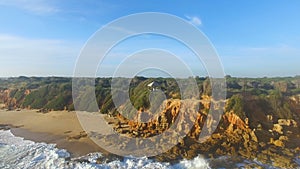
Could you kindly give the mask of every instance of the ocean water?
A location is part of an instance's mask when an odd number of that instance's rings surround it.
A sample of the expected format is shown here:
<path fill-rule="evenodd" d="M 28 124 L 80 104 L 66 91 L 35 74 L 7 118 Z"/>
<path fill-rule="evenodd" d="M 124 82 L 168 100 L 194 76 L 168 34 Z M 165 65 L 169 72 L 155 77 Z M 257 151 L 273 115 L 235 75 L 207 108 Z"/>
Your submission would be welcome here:
<path fill-rule="evenodd" d="M 34 168 L 49 169 L 63 169 L 68 168 L 73 169 L 142 169 L 180 169 L 184 168 L 193 169 L 206 169 L 210 168 L 208 162 L 204 159 L 200 157 L 197 157 L 192 160 L 183 160 L 177 164 L 173 164 L 156 162 L 145 157 L 141 158 L 128 157 L 123 159 L 122 161 L 118 160 L 103 164 L 96 164 L 97 158 L 102 157 L 101 153 L 95 153 L 89 154 L 84 157 L 81 157 L 81 159 L 85 159 L 84 162 L 79 162 L 78 160 L 70 158 L 70 154 L 65 150 L 56 148 L 54 144 L 38 143 L 31 141 L 22 139 L 24 138 L 14 136 L 9 130 L 5 131 L 0 130 L 0 169 L 30 169 Z"/>
<path fill-rule="evenodd" d="M 14 136 L 9 130 L 0 130 L 0 169 L 50 169 L 209 169 L 211 165 L 209 164 L 213 164 L 214 168 L 249 168 L 249 165 L 255 164 L 264 168 L 273 169 L 277 168 L 270 165 L 267 165 L 255 160 L 254 161 L 244 160 L 238 162 L 236 161 L 232 162 L 231 158 L 225 156 L 212 160 L 203 158 L 199 156 L 191 160 L 182 160 L 176 164 L 157 162 L 145 157 L 143 158 L 127 157 L 122 160 L 117 159 L 108 163 L 98 164 L 96 162 L 99 157 L 104 158 L 101 153 L 92 153 L 79 158 L 71 158 L 70 153 L 63 149 L 56 148 L 54 144 L 38 143 L 28 140 L 24 140 L 23 138 Z M 295 162 L 300 165 L 300 159 L 295 157 Z M 220 165 L 215 165 L 217 163 Z"/>

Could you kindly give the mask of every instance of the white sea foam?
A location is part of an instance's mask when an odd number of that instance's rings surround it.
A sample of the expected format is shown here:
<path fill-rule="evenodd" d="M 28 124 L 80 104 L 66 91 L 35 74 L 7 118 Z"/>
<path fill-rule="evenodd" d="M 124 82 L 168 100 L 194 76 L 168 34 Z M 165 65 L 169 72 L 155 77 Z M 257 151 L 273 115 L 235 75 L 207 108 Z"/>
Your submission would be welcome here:
<path fill-rule="evenodd" d="M 22 168 L 23 169 L 35 168 L 58 169 L 62 168 L 81 169 L 149 169 L 180 169 L 184 168 L 193 169 L 201 169 L 201 168 L 205 169 L 210 168 L 208 162 L 204 159 L 200 157 L 197 157 L 192 160 L 183 160 L 178 163 L 173 165 L 166 163 L 156 162 L 145 157 L 141 158 L 128 157 L 121 161 L 117 160 L 104 164 L 96 164 L 97 159 L 102 156 L 101 153 L 93 153 L 86 156 L 84 158 L 86 162 L 79 162 L 75 159 L 70 159 L 70 154 L 65 150 L 56 148 L 54 144 L 38 143 L 31 141 L 22 139 L 24 138 L 14 136 L 10 131 L 0 131 L 0 168 L 7 169 L 13 168 L 16 169 Z"/>
<path fill-rule="evenodd" d="M 23 169 L 30 168 L 55 168 L 59 167 L 63 168 L 65 164 L 65 159 L 71 156 L 67 151 L 55 148 L 55 145 L 51 144 L 40 143 L 36 143 L 32 141 L 26 140 L 20 137 L 16 137 L 9 131 L 0 131 L 0 168 L 25 168 Z"/>
<path fill-rule="evenodd" d="M 201 157 L 199 156 L 197 157 L 192 160 L 184 160 L 180 161 L 180 163 L 173 166 L 174 168 L 179 169 L 183 168 L 194 169 L 206 168 L 210 168 L 208 162 L 204 159 Z"/>
<path fill-rule="evenodd" d="M 4 131 L 0 130 L 0 169 L 29 169 L 33 168 L 54 169 L 63 169 L 67 168 L 72 169 L 210 169 L 209 162 L 203 158 L 199 156 L 191 160 L 183 160 L 176 164 L 164 163 L 154 161 L 145 157 L 143 158 L 127 157 L 122 160 L 116 160 L 102 164 L 97 164 L 97 159 L 101 157 L 104 158 L 101 153 L 92 153 L 82 157 L 81 158 L 71 159 L 69 153 L 65 150 L 56 148 L 54 144 L 38 143 L 14 136 L 10 131 Z M 254 163 L 264 168 L 272 169 L 277 168 L 272 166 L 264 164 L 256 160 L 251 161 L 245 160 L 233 165 L 236 167 L 241 168 L 246 168 L 247 165 Z M 230 162 L 230 157 L 224 156 L 214 160 L 223 162 L 228 164 L 228 159 Z M 293 160 L 300 166 L 300 160 L 298 156 Z"/>

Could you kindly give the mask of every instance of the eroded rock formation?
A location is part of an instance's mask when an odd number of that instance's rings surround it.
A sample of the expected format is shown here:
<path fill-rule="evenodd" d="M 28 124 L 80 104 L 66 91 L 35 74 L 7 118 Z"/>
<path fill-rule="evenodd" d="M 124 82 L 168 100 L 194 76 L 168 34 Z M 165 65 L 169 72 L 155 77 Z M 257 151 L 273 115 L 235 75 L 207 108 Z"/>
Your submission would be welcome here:
<path fill-rule="evenodd" d="M 146 123 L 141 122 L 144 114 L 144 116 L 151 117 L 151 112 L 144 111 L 139 113 L 135 119 L 131 120 L 126 119 L 120 113 L 115 117 L 118 122 L 113 123 L 115 130 L 122 134 L 132 137 L 151 137 L 167 131 L 172 125 L 176 125 L 175 130 L 179 133 L 187 133 L 183 140 L 178 140 L 171 136 L 169 142 L 178 142 L 177 145 L 163 154 L 154 157 L 163 161 L 169 161 L 176 160 L 180 158 L 185 158 L 189 159 L 201 154 L 210 157 L 216 157 L 226 155 L 241 157 L 249 159 L 256 159 L 264 163 L 273 163 L 275 167 L 292 168 L 298 165 L 293 160 L 299 151 L 300 144 L 298 140 L 300 136 L 288 134 L 298 129 L 296 121 L 282 119 L 271 125 L 272 129 L 269 131 L 260 125 L 260 129 L 249 127 L 250 122 L 248 118 L 242 119 L 233 112 L 225 112 L 222 116 L 221 120 L 216 130 L 211 133 L 210 137 L 205 138 L 205 142 L 199 142 L 200 133 L 205 130 L 210 131 L 213 124 L 217 119 L 205 111 L 209 109 L 210 104 L 207 104 L 207 100 L 199 101 L 191 101 L 167 100 L 165 108 L 162 112 L 154 116 L 151 120 Z M 198 104 L 203 104 L 202 109 L 195 109 L 195 107 L 202 107 Z"/>

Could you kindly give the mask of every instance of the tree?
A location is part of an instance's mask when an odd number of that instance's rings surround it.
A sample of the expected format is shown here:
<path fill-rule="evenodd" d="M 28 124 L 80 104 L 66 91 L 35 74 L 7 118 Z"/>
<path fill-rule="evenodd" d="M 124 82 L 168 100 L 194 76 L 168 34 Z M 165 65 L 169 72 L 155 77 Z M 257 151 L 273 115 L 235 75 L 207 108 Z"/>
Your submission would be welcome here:
<path fill-rule="evenodd" d="M 243 97 L 239 94 L 235 94 L 237 95 L 234 95 L 229 99 L 225 109 L 226 111 L 227 112 L 232 111 L 242 119 L 245 119 L 246 117 L 246 115 L 244 111 L 244 104 Z"/>
<path fill-rule="evenodd" d="M 212 95 L 212 89 L 210 79 L 207 77 L 205 81 L 203 83 L 203 93 L 210 96 Z"/>

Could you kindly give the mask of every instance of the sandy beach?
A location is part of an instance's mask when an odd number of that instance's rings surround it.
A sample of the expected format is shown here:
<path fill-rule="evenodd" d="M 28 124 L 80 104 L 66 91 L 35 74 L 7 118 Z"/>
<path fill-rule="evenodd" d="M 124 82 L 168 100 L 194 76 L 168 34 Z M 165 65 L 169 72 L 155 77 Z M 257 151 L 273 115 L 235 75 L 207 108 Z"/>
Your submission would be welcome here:
<path fill-rule="evenodd" d="M 75 157 L 85 155 L 92 152 L 104 152 L 99 146 L 95 144 L 92 140 L 87 137 L 78 120 L 75 112 L 59 111 L 52 111 L 48 113 L 39 113 L 35 110 L 30 110 L 12 111 L 0 110 L 0 125 L 7 125 L 11 126 L 11 130 L 14 135 L 22 137 L 26 139 L 35 141 L 36 142 L 40 142 L 51 143 L 56 144 L 58 148 L 62 148 L 68 150 L 74 158 Z"/>

